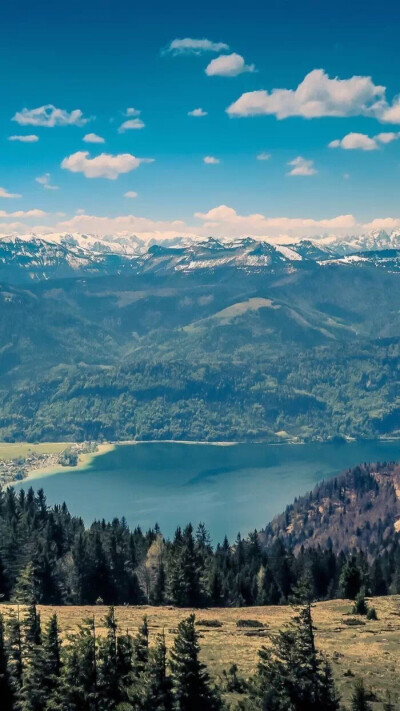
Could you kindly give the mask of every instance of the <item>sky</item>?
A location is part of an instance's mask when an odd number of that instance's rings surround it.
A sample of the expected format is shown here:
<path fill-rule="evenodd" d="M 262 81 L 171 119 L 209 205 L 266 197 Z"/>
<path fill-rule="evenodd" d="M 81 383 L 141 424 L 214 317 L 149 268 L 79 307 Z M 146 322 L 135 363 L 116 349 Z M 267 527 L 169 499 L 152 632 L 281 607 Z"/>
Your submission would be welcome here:
<path fill-rule="evenodd" d="M 126 0 L 71 0 L 67 2 L 15 0 L 0 6 L 0 233 L 74 231 L 104 234 L 128 233 L 161 240 L 178 234 L 287 239 L 328 233 L 351 234 L 371 229 L 400 228 L 400 56 L 398 51 L 399 3 L 384 1 L 380 3 L 275 0 L 240 3 L 223 1 L 134 3 Z"/>

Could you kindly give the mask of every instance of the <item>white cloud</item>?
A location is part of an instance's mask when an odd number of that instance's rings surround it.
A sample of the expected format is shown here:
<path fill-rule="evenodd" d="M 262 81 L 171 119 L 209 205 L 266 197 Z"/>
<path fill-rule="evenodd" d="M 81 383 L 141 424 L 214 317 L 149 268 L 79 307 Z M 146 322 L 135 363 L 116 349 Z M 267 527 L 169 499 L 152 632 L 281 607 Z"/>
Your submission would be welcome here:
<path fill-rule="evenodd" d="M 72 218 L 50 225 L 35 225 L 34 229 L 35 233 L 44 235 L 54 232 L 75 232 L 89 233 L 104 237 L 108 235 L 120 236 L 127 240 L 133 236 L 150 244 L 165 241 L 174 243 L 181 237 L 193 240 L 201 240 L 211 234 L 218 238 L 225 239 L 249 236 L 277 244 L 286 244 L 297 241 L 305 237 L 321 238 L 329 243 L 329 238 L 361 234 L 374 229 L 392 230 L 400 228 L 400 217 L 388 217 L 376 218 L 369 222 L 358 221 L 351 213 L 320 219 L 305 217 L 268 216 L 261 214 L 240 215 L 235 209 L 226 205 L 220 205 L 205 212 L 195 212 L 193 224 L 189 224 L 181 220 L 157 221 L 148 218 L 130 214 L 111 217 L 83 214 L 76 214 Z M 0 223 L 0 232 L 17 232 L 26 233 L 29 227 L 21 223 Z M 22 211 L 17 213 L 11 213 L 10 217 L 19 215 L 25 219 L 28 215 Z M 41 211 L 34 211 L 33 217 L 39 217 Z M 2 212 L 1 217 L 8 216 Z"/>
<path fill-rule="evenodd" d="M 292 116 L 301 116 L 305 118 L 312 118 L 326 116 L 336 116 L 367 115 L 378 116 L 386 104 L 385 99 L 385 87 L 374 84 L 370 76 L 354 76 L 349 79 L 330 78 L 322 69 L 315 69 L 308 74 L 295 90 L 289 89 L 274 89 L 270 92 L 263 90 L 244 93 L 238 100 L 228 107 L 227 112 L 230 116 L 236 117 L 260 115 L 275 115 L 279 120 Z"/>
<path fill-rule="evenodd" d="M 200 54 L 204 52 L 217 52 L 229 50 L 229 46 L 227 44 L 220 42 L 213 42 L 207 39 L 200 39 L 185 38 L 181 39 L 176 39 L 171 42 L 166 51 L 167 52 L 171 52 L 175 55 L 182 54 Z"/>
<path fill-rule="evenodd" d="M 83 126 L 92 119 L 84 117 L 82 112 L 79 108 L 69 113 L 65 110 L 56 108 L 53 104 L 49 104 L 31 110 L 24 108 L 21 112 L 17 112 L 12 119 L 21 125 L 28 125 L 49 127 L 75 125 L 78 126 Z"/>
<path fill-rule="evenodd" d="M 209 113 L 201 108 L 197 108 L 193 110 L 188 112 L 188 116 L 197 117 L 203 117 L 207 115 Z"/>
<path fill-rule="evenodd" d="M 122 133 L 128 130 L 133 130 L 142 129 L 145 127 L 145 123 L 139 118 L 135 118 L 126 121 L 122 123 L 118 130 L 119 133 Z"/>
<path fill-rule="evenodd" d="M 220 162 L 221 161 L 217 158 L 213 156 L 206 156 L 203 158 L 203 162 L 206 164 L 219 164 Z"/>
<path fill-rule="evenodd" d="M 341 148 L 345 150 L 357 150 L 370 151 L 379 149 L 379 144 L 387 144 L 399 138 L 400 137 L 400 133 L 388 132 L 379 133 L 375 136 L 371 137 L 365 134 L 352 132 L 348 134 L 341 139 L 337 139 L 329 143 L 327 147 L 334 148 Z"/>
<path fill-rule="evenodd" d="M 271 158 L 271 154 L 264 152 L 262 152 L 257 155 L 257 160 L 264 161 L 266 161 L 270 159 Z"/>
<path fill-rule="evenodd" d="M 141 113 L 141 111 L 136 109 L 132 107 L 130 107 L 126 109 L 125 115 L 128 117 L 132 117 L 139 116 Z"/>
<path fill-rule="evenodd" d="M 398 96 L 393 102 L 392 106 L 388 106 L 383 112 L 381 118 L 382 122 L 393 123 L 400 123 L 400 99 Z"/>
<path fill-rule="evenodd" d="M 150 163 L 155 160 L 151 158 L 138 158 L 133 155 L 128 153 L 114 155 L 103 153 L 94 158 L 90 158 L 88 151 L 79 151 L 63 159 L 60 167 L 75 173 L 82 173 L 88 178 L 98 178 L 102 177 L 113 180 L 117 178 L 119 174 L 126 173 L 136 169 L 143 163 Z"/>
<path fill-rule="evenodd" d="M 287 174 L 291 176 L 310 176 L 318 173 L 314 166 L 314 161 L 305 159 L 301 156 L 299 156 L 286 164 L 289 166 L 292 166 L 292 168 Z"/>
<path fill-rule="evenodd" d="M 85 214 L 85 209 L 81 208 L 80 208 L 76 210 L 76 214 L 79 215 Z"/>
<path fill-rule="evenodd" d="M 35 178 L 36 182 L 43 186 L 44 189 L 51 190 L 59 190 L 58 186 L 51 184 L 51 178 L 50 173 L 46 173 L 42 176 L 38 176 L 40 177 Z"/>
<path fill-rule="evenodd" d="M 105 139 L 102 137 L 94 133 L 88 133 L 83 137 L 83 141 L 89 143 L 98 143 L 102 144 L 105 143 Z"/>
<path fill-rule="evenodd" d="M 135 191 L 129 191 L 125 193 L 124 192 L 124 197 L 129 198 L 136 198 L 138 197 L 138 193 Z"/>
<path fill-rule="evenodd" d="M 4 210 L 0 210 L 0 218 L 8 217 L 7 218 L 11 217 L 24 218 L 39 218 L 45 217 L 47 213 L 42 210 L 38 209 L 33 209 L 25 211 L 21 210 L 8 213 Z"/>
<path fill-rule="evenodd" d="M 15 135 L 9 136 L 8 140 L 11 141 L 16 141 L 24 143 L 33 143 L 39 141 L 39 137 L 37 135 L 31 134 L 29 135 Z"/>
<path fill-rule="evenodd" d="M 212 60 L 205 69 L 205 73 L 209 76 L 218 76 L 233 77 L 246 72 L 255 72 L 255 65 L 246 65 L 243 57 L 235 52 L 229 55 L 222 55 Z"/>
<path fill-rule="evenodd" d="M 375 150 L 379 148 L 374 138 L 371 138 L 365 134 L 352 132 L 348 134 L 341 139 L 332 140 L 328 145 L 329 148 L 341 148 L 347 150 L 352 150 L 359 149 L 365 151 Z"/>
<path fill-rule="evenodd" d="M 20 198 L 23 196 L 21 195 L 16 193 L 12 193 L 8 192 L 5 188 L 1 187 L 0 188 L 0 198 L 8 198 L 6 199 Z"/>
<path fill-rule="evenodd" d="M 376 141 L 377 141 L 384 144 L 392 143 L 391 142 L 400 138 L 400 132 L 383 132 L 378 134 L 374 137 Z"/>

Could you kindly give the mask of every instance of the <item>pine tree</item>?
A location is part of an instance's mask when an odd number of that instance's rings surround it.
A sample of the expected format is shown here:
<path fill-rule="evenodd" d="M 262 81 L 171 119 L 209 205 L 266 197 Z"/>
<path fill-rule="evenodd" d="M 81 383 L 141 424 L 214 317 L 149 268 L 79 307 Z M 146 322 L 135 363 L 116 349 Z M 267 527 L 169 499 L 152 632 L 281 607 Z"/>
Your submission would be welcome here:
<path fill-rule="evenodd" d="M 99 709 L 110 710 L 115 709 L 120 702 L 124 700 L 120 683 L 117 650 L 117 626 L 114 609 L 112 606 L 108 612 L 104 621 L 106 629 L 106 636 L 99 642 L 98 665 L 98 688 L 100 700 Z"/>
<path fill-rule="evenodd" d="M 22 685 L 24 668 L 23 670 L 22 641 L 21 626 L 19 616 L 19 607 L 18 609 L 17 615 L 12 614 L 8 619 L 6 624 L 7 636 L 7 646 L 8 666 L 9 676 L 14 696 L 17 696 Z"/>
<path fill-rule="evenodd" d="M 195 627 L 195 617 L 192 613 L 187 619 L 180 622 L 171 655 L 171 665 L 174 699 L 174 710 L 179 711 L 216 711 L 222 708 L 218 692 L 211 686 L 209 676 L 205 666 L 199 659 L 199 648 L 198 637 Z"/>
<path fill-rule="evenodd" d="M 97 711 L 98 705 L 97 680 L 97 646 L 95 624 L 94 619 L 86 619 L 79 627 L 79 631 L 69 637 L 68 642 L 63 649 L 63 663 L 58 694 L 55 707 L 61 711 Z"/>
<path fill-rule="evenodd" d="M 20 711 L 44 711 L 47 700 L 47 696 L 44 684 L 45 678 L 45 672 L 43 656 L 40 617 L 37 611 L 35 604 L 30 604 L 27 614 L 22 625 L 24 633 L 23 647 L 24 669 L 23 680 L 17 696 L 16 708 Z"/>
<path fill-rule="evenodd" d="M 172 711 L 173 698 L 172 697 L 172 683 L 170 678 L 167 673 L 165 636 L 162 633 L 157 640 L 154 648 L 150 649 L 147 667 L 144 677 L 144 684 L 143 695 L 141 701 L 141 711 Z"/>
<path fill-rule="evenodd" d="M 44 684 L 47 696 L 51 698 L 58 686 L 61 673 L 61 645 L 59 637 L 59 633 L 57 616 L 53 615 L 47 624 L 43 637 L 42 647 L 44 674 Z"/>
<path fill-rule="evenodd" d="M 339 707 L 330 665 L 316 650 L 310 604 L 300 610 L 286 630 L 281 630 L 273 640 L 272 648 L 261 647 L 257 672 L 250 683 L 250 697 L 253 701 L 256 709 L 268 709 L 268 711 L 318 711 L 322 708 L 326 711 L 336 711 Z"/>
<path fill-rule="evenodd" d="M 359 679 L 356 684 L 352 697 L 351 702 L 351 711 L 372 711 L 372 708 L 368 700 L 368 696 L 362 679 Z"/>
<path fill-rule="evenodd" d="M 13 711 L 13 691 L 8 668 L 8 657 L 6 647 L 5 633 L 4 620 L 2 615 L 0 615 L 0 698 L 2 711 Z"/>

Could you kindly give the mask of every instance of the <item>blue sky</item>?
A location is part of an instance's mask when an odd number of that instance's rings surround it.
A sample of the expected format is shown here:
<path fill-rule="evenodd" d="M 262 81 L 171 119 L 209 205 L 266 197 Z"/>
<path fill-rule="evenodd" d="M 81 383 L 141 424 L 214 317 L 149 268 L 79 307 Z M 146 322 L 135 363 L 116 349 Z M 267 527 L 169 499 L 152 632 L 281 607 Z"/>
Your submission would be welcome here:
<path fill-rule="evenodd" d="M 13 1 L 0 9 L 0 147 L 0 232 L 55 229 L 97 232 L 123 231 L 170 236 L 175 232 L 270 236 L 341 230 L 352 232 L 368 226 L 399 226 L 400 109 L 395 100 L 400 91 L 398 36 L 400 8 L 394 3 L 337 2 L 333 3 L 287 1 L 234 3 L 214 2 L 129 3 L 121 0 L 59 3 Z M 195 51 L 170 49 L 172 41 L 185 39 L 210 41 Z M 58 109 L 50 126 L 36 124 L 48 121 L 39 109 L 50 104 Z M 125 121 L 143 122 L 145 127 L 117 131 Z M 104 143 L 84 142 L 84 136 L 93 133 L 104 139 Z M 190 117 L 187 113 L 201 107 L 207 115 Z M 30 142 L 21 141 L 20 136 L 37 136 Z M 256 159 L 262 152 L 270 157 L 266 160 Z"/>

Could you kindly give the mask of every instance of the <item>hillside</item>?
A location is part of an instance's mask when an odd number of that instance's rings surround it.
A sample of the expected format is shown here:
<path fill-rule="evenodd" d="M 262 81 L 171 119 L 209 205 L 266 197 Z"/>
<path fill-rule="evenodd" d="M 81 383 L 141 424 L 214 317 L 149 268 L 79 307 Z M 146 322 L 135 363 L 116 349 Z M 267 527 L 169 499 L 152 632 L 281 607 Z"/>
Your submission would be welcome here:
<path fill-rule="evenodd" d="M 299 552 L 300 548 L 327 547 L 337 552 L 348 552 L 354 549 L 362 550 L 371 556 L 394 550 L 398 547 L 394 537 L 400 526 L 400 466 L 396 462 L 382 464 L 364 464 L 347 471 L 328 481 L 318 484 L 310 494 L 299 498 L 282 514 L 274 519 L 261 534 L 261 538 L 265 545 L 269 545 L 271 541 L 280 538 L 293 548 L 295 552 Z"/>
<path fill-rule="evenodd" d="M 332 663 L 339 690 L 345 702 L 349 702 L 356 676 L 363 677 L 367 687 L 375 693 L 375 700 L 372 705 L 373 711 L 382 711 L 386 690 L 391 691 L 394 702 L 398 696 L 398 669 L 400 662 L 400 596 L 372 599 L 378 614 L 378 621 L 367 621 L 363 618 L 358 618 L 358 626 L 347 625 L 352 603 L 346 599 L 314 604 L 313 611 L 317 647 L 327 654 Z M 258 649 L 269 641 L 268 636 L 277 632 L 293 615 L 293 608 L 282 606 L 264 607 L 195 610 L 200 634 L 201 656 L 213 677 L 219 679 L 221 672 L 235 662 L 238 666 L 240 674 L 247 678 L 255 670 Z M 167 647 L 171 646 L 178 622 L 187 616 L 191 610 L 135 606 L 116 608 L 116 619 L 122 629 L 134 634 L 142 621 L 144 614 L 148 616 L 151 642 L 159 632 L 165 631 Z M 63 607 L 39 606 L 42 622 L 47 622 L 52 614 L 56 611 L 63 636 L 76 630 L 83 618 L 95 617 L 97 633 L 102 635 L 102 621 L 107 611 L 106 607 Z M 260 629 L 237 627 L 237 621 L 251 619 L 262 624 Z M 221 627 L 209 627 L 201 624 L 201 620 L 217 620 Z M 230 701 L 238 701 L 241 697 L 235 693 L 227 696 Z M 0 610 L 8 614 L 12 606 L 0 605 Z"/>
<path fill-rule="evenodd" d="M 118 242 L 120 252 L 112 253 L 110 243 L 98 246 L 94 239 L 70 237 L 55 243 L 20 239 L 0 240 L 0 249 L 7 250 L 1 259 L 0 310 L 0 438 L 10 440 L 159 439 L 280 441 L 283 437 L 291 441 L 324 440 L 337 435 L 355 437 L 397 436 L 400 431 L 399 348 L 400 318 L 399 252 L 380 249 L 349 257 L 307 241 L 285 248 L 249 239 L 224 244 L 215 240 L 173 248 L 155 245 L 137 255 Z"/>

